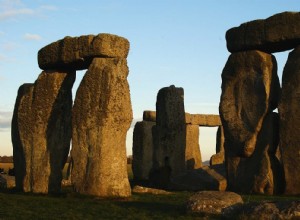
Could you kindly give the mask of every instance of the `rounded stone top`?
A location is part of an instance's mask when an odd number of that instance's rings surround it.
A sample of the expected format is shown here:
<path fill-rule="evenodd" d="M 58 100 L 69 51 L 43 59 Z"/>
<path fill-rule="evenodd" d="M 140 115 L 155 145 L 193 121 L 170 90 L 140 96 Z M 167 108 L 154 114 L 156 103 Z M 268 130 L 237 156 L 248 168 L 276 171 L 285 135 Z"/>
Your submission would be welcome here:
<path fill-rule="evenodd" d="M 230 53 L 249 50 L 260 50 L 269 53 L 271 53 L 289 50 L 294 48 L 300 44 L 300 12 L 281 12 L 283 13 L 276 14 L 266 19 L 256 20 L 248 22 L 242 24 L 238 27 L 230 28 L 226 33 L 227 48 Z"/>
<path fill-rule="evenodd" d="M 111 58 L 126 58 L 128 54 L 130 45 L 129 41 L 125 38 L 116 35 L 108 34 L 104 34 L 92 35 L 88 35 L 77 37 L 70 37 L 68 36 L 62 39 L 52 43 L 46 46 L 39 50 L 38 55 L 38 63 L 40 68 L 44 70 L 49 70 L 53 69 L 58 70 L 62 69 L 65 70 L 76 70 L 87 69 L 92 61 L 94 57 Z"/>

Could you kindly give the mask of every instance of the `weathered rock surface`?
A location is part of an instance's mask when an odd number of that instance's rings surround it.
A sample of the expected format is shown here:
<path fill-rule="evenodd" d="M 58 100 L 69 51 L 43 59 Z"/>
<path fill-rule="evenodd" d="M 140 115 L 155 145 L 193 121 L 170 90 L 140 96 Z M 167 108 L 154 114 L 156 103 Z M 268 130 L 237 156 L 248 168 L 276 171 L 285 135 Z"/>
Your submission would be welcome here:
<path fill-rule="evenodd" d="M 280 141 L 281 159 L 283 163 L 284 170 L 286 183 L 286 188 L 285 193 L 290 194 L 300 194 L 300 138 L 299 134 L 300 130 L 300 114 L 299 109 L 300 105 L 298 101 L 300 97 L 300 55 L 300 46 L 293 51 L 289 54 L 288 60 L 284 68 L 282 79 L 282 94 L 280 103 L 279 107 L 280 123 Z"/>
<path fill-rule="evenodd" d="M 236 192 L 249 193 L 271 194 L 282 193 L 284 183 L 282 168 L 280 163 L 275 154 L 278 147 L 278 138 L 277 140 L 278 132 L 278 116 L 275 112 L 267 115 L 262 128 L 257 139 L 258 139 L 257 145 L 251 157 L 247 158 L 244 158 L 232 155 L 230 151 L 226 152 L 226 159 L 225 159 L 227 171 L 228 190 Z"/>
<path fill-rule="evenodd" d="M 227 187 L 227 183 L 226 178 L 214 170 L 206 166 L 201 167 L 203 168 L 192 170 L 188 170 L 172 178 L 171 179 L 169 186 L 170 189 L 175 190 L 193 191 L 210 190 L 225 191 Z"/>
<path fill-rule="evenodd" d="M 300 219 L 300 200 L 298 201 L 276 201 L 272 202 L 270 201 L 254 202 L 246 203 L 242 205 L 233 207 L 225 208 L 223 211 L 223 217 L 227 219 L 243 219 L 247 220 L 254 219 L 276 220 L 287 219 Z"/>
<path fill-rule="evenodd" d="M 154 142 L 155 147 L 152 172 L 151 177 L 151 181 L 153 181 L 165 179 L 164 183 L 154 183 L 155 186 L 160 185 L 168 185 L 168 179 L 172 176 L 174 176 L 180 173 L 186 169 L 185 157 L 186 145 L 186 126 L 185 122 L 184 99 L 184 92 L 182 88 L 176 88 L 175 86 L 171 86 L 160 89 L 157 96 L 156 109 L 156 124 L 154 132 L 157 138 Z"/>
<path fill-rule="evenodd" d="M 45 70 L 52 69 L 66 69 L 70 70 L 87 69 L 95 57 L 101 58 L 126 58 L 128 54 L 129 50 L 129 41 L 125 38 L 110 34 L 100 34 L 95 36 L 91 35 L 76 37 L 66 37 L 60 40 L 50 44 L 41 49 L 38 53 L 38 63 L 40 68 Z"/>
<path fill-rule="evenodd" d="M 28 192 L 32 190 L 31 169 L 32 164 L 31 160 L 32 148 L 32 138 L 33 134 L 32 125 L 33 124 L 32 120 L 33 116 L 31 112 L 32 105 L 34 84 L 23 84 L 19 89 L 15 104 L 13 116 L 12 120 L 11 135 L 12 135 L 13 153 L 14 164 L 16 183 L 16 188 L 23 191 Z"/>
<path fill-rule="evenodd" d="M 216 138 L 216 154 L 212 155 L 210 159 L 210 166 L 224 163 L 225 158 L 224 143 L 225 143 L 224 130 L 222 126 L 219 126 L 217 131 Z"/>
<path fill-rule="evenodd" d="M 213 127 L 220 126 L 221 124 L 221 120 L 219 115 L 205 114 L 192 114 L 186 113 L 185 118 L 186 116 L 186 123 L 189 124 L 202 126 L 209 127 Z"/>
<path fill-rule="evenodd" d="M 232 192 L 207 191 L 201 191 L 203 192 L 198 192 L 192 196 L 191 196 L 187 202 L 187 211 L 190 213 L 195 213 L 200 214 L 203 216 L 211 217 L 216 216 L 214 217 L 220 216 L 223 214 L 223 210 L 227 208 L 227 209 L 231 209 L 233 207 L 243 204 L 243 201 L 240 195 L 237 194 Z"/>
<path fill-rule="evenodd" d="M 152 162 L 153 160 L 153 137 L 152 132 L 153 126 L 157 123 L 147 121 L 143 121 L 141 122 L 137 122 L 135 125 L 133 133 L 133 148 L 132 150 L 133 154 L 132 169 L 135 181 L 142 180 L 148 180 L 149 178 L 149 174 L 153 164 Z"/>
<path fill-rule="evenodd" d="M 171 192 L 165 191 L 165 190 L 150 188 L 136 185 L 136 186 L 133 187 L 132 192 L 136 193 L 145 194 L 164 195 L 168 195 L 173 193 Z"/>
<path fill-rule="evenodd" d="M 186 169 L 188 170 L 197 169 L 202 167 L 202 162 L 200 149 L 199 142 L 199 126 L 197 125 L 191 125 L 187 124 L 186 127 L 186 146 L 185 153 Z"/>
<path fill-rule="evenodd" d="M 67 159 L 70 146 L 71 134 L 72 87 L 75 79 L 75 72 L 66 72 L 43 71 L 33 85 L 24 85 L 20 88 L 16 102 L 13 119 L 12 131 L 12 135 L 14 151 L 14 157 L 17 187 L 27 192 L 30 191 L 37 193 L 59 192 L 61 188 L 62 170 Z"/>
<path fill-rule="evenodd" d="M 258 51 L 246 51 L 248 52 L 243 52 L 231 54 L 222 72 L 222 92 L 219 109 L 225 136 L 225 150 L 229 152 L 232 155 L 247 157 L 251 156 L 257 144 L 257 136 L 260 130 L 266 114 L 277 107 L 280 88 L 279 81 L 277 74 L 277 64 L 274 56 Z"/>
<path fill-rule="evenodd" d="M 143 121 L 157 122 L 156 121 L 156 111 L 144 111 L 143 114 Z"/>
<path fill-rule="evenodd" d="M 271 53 L 289 50 L 294 48 L 300 44 L 300 12 L 284 12 L 282 13 L 276 14 L 264 20 L 256 20 L 242 24 L 238 27 L 235 27 L 227 31 L 226 35 L 227 45 L 228 50 L 233 53 L 234 52 L 250 50 L 259 50 Z"/>
<path fill-rule="evenodd" d="M 132 118 L 132 112 L 129 88 L 127 80 L 128 70 L 126 59 L 118 58 L 95 58 L 84 77 L 77 91 L 73 111 L 73 123 L 72 150 L 71 154 L 73 159 L 72 180 L 75 190 L 79 192 L 104 197 L 127 197 L 131 195 L 131 191 L 128 179 L 127 170 L 126 148 L 125 144 L 127 132 L 131 124 Z"/>

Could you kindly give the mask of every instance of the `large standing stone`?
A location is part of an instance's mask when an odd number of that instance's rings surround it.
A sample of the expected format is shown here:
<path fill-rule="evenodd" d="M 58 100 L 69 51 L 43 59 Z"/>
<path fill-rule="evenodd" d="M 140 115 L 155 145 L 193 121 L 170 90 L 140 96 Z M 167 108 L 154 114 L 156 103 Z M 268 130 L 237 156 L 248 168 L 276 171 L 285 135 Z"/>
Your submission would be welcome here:
<path fill-rule="evenodd" d="M 277 107 L 278 98 L 280 89 L 279 80 L 277 74 L 277 64 L 274 56 L 258 51 L 246 51 L 248 52 L 243 52 L 231 54 L 222 72 L 222 92 L 219 109 L 225 136 L 225 150 L 229 152 L 232 155 L 248 157 L 252 154 L 257 144 L 257 136 L 261 128 L 265 115 L 269 112 Z"/>
<path fill-rule="evenodd" d="M 199 126 L 197 125 L 191 125 L 187 124 L 186 127 L 186 146 L 185 155 L 186 167 L 188 170 L 197 169 L 202 167 L 202 162 L 200 149 L 199 142 Z"/>
<path fill-rule="evenodd" d="M 251 157 L 247 158 L 239 157 L 226 150 L 226 158 L 225 160 L 227 172 L 228 190 L 230 191 L 246 193 L 252 193 L 273 194 L 282 192 L 283 184 L 283 175 L 281 166 L 275 154 L 278 147 L 278 117 L 277 113 L 269 113 L 266 117 L 263 123 L 263 126 L 259 134 L 257 145 Z"/>
<path fill-rule="evenodd" d="M 148 180 L 149 178 L 149 174 L 153 164 L 152 162 L 153 160 L 153 137 L 152 132 L 153 126 L 157 123 L 147 121 L 143 121 L 141 122 L 137 122 L 135 125 L 133 133 L 133 148 L 132 150 L 133 154 L 132 169 L 135 181 L 136 180 Z"/>
<path fill-rule="evenodd" d="M 283 51 L 292 49 L 300 44 L 300 12 L 284 12 L 282 13 L 276 14 L 264 20 L 256 20 L 242 24 L 238 27 L 235 27 L 227 31 L 226 36 L 227 43 L 227 47 L 230 52 L 235 52 L 249 50 L 259 50 L 271 53 Z"/>
<path fill-rule="evenodd" d="M 300 114 L 299 110 L 300 104 L 299 102 L 300 94 L 300 47 L 299 45 L 296 49 L 289 54 L 288 60 L 284 68 L 282 79 L 282 94 L 280 103 L 279 107 L 280 123 L 280 141 L 281 159 L 283 163 L 286 183 L 286 188 L 285 193 L 290 194 L 300 194 L 300 138 L 299 134 L 300 130 Z"/>
<path fill-rule="evenodd" d="M 73 124 L 72 155 L 73 161 L 72 180 L 76 191 L 98 196 L 111 197 L 129 197 L 131 193 L 127 172 L 126 148 L 125 144 L 127 132 L 131 124 L 132 118 L 132 111 L 130 97 L 129 86 L 127 81 L 128 71 L 127 63 L 126 59 L 120 58 L 95 58 L 90 66 L 79 87 L 77 92 L 73 109 Z"/>
<path fill-rule="evenodd" d="M 87 69 L 92 61 L 95 57 L 109 58 L 117 57 L 122 58 L 126 58 L 128 54 L 129 50 L 129 41 L 125 38 L 110 34 L 100 34 L 95 36 L 91 35 L 76 37 L 65 37 L 65 38 L 50 44 L 41 49 L 38 53 L 38 63 L 40 68 L 45 70 L 50 69 Z"/>
<path fill-rule="evenodd" d="M 30 85 L 21 87 L 19 91 L 19 96 L 17 99 L 14 114 L 12 133 L 14 152 L 16 158 L 22 158 L 21 161 L 16 163 L 17 187 L 21 188 L 25 191 L 31 191 L 37 193 L 59 192 L 61 188 L 62 172 L 65 163 L 69 152 L 71 136 L 72 87 L 75 79 L 75 72 L 66 73 L 62 72 L 45 71 L 40 74 L 33 87 Z"/>
<path fill-rule="evenodd" d="M 23 84 L 19 89 L 15 104 L 11 130 L 13 149 L 13 154 L 15 174 L 16 187 L 18 190 L 22 190 L 29 193 L 32 189 L 31 178 L 31 168 L 32 164 L 31 160 L 32 148 L 32 138 L 33 134 L 32 127 L 32 120 L 33 116 L 31 112 L 33 95 L 34 84 Z"/>

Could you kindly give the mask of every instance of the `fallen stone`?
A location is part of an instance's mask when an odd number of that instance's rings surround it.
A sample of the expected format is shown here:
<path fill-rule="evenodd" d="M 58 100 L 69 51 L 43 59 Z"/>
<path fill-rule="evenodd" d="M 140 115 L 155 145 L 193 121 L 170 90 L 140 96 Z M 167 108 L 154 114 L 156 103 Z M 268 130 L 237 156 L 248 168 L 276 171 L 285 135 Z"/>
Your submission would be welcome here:
<path fill-rule="evenodd" d="M 242 205 L 229 208 L 225 208 L 223 211 L 223 216 L 227 219 L 243 219 L 247 220 L 254 219 L 263 219 L 267 220 L 280 219 L 300 219 L 300 200 L 296 201 L 270 201 L 254 202 L 246 203 Z"/>
<path fill-rule="evenodd" d="M 129 41 L 125 38 L 110 34 L 99 34 L 95 36 L 91 35 L 76 37 L 66 37 L 60 40 L 50 44 L 39 50 L 38 55 L 38 63 L 40 68 L 46 70 L 51 69 L 76 70 L 87 69 L 91 63 L 94 58 L 126 58 L 128 54 L 129 50 Z"/>
<path fill-rule="evenodd" d="M 173 190 L 186 191 L 195 191 L 210 190 L 225 191 L 227 187 L 227 183 L 226 178 L 214 170 L 206 166 L 203 166 L 202 168 L 194 170 L 188 170 L 172 178 L 169 185 L 169 189 Z"/>
<path fill-rule="evenodd" d="M 222 216 L 224 208 L 225 209 L 230 209 L 233 207 L 243 204 L 243 201 L 240 195 L 237 194 L 232 192 L 231 192 L 209 191 L 200 191 L 202 192 L 198 192 L 190 197 L 187 202 L 187 212 L 190 213 L 195 213 L 208 217 L 218 217 Z"/>
<path fill-rule="evenodd" d="M 258 50 L 263 51 L 268 53 L 272 53 L 284 51 L 292 49 L 299 45 L 300 45 L 300 12 L 284 12 L 282 13 L 276 14 L 264 20 L 256 20 L 242 24 L 239 27 L 235 27 L 227 31 L 226 35 L 227 47 L 228 51 L 232 53 L 241 51 L 252 50 Z"/>
<path fill-rule="evenodd" d="M 300 138 L 299 134 L 300 130 L 299 123 L 300 125 L 300 114 L 299 109 L 300 105 L 298 101 L 300 96 L 299 97 L 300 85 L 300 46 L 299 46 L 289 54 L 287 62 L 284 68 L 282 79 L 282 89 L 281 100 L 279 105 L 280 125 L 280 143 L 281 159 L 283 163 L 284 171 L 285 175 L 286 185 L 285 194 L 300 194 Z"/>
<path fill-rule="evenodd" d="M 132 111 L 129 87 L 127 79 L 128 73 L 128 68 L 126 59 L 120 58 L 95 58 L 89 68 L 82 80 L 77 92 L 74 104 L 72 117 L 73 127 L 72 146 L 71 157 L 73 158 L 72 179 L 75 190 L 80 193 L 103 197 L 129 197 L 131 194 L 127 171 L 126 142 L 126 135 L 132 120 Z"/>
<path fill-rule="evenodd" d="M 150 179 L 149 178 L 149 174 L 153 164 L 152 162 L 153 160 L 153 138 L 152 131 L 153 127 L 155 124 L 155 122 L 145 121 L 141 121 L 143 122 L 137 122 L 135 125 L 133 133 L 133 146 L 132 150 L 133 154 L 132 169 L 135 181 L 146 180 Z"/>
<path fill-rule="evenodd" d="M 225 151 L 233 155 L 244 157 L 248 157 L 252 155 L 258 140 L 257 137 L 261 129 L 263 121 L 267 113 L 270 112 L 277 107 L 280 90 L 279 80 L 277 74 L 277 64 L 274 56 L 258 51 L 246 51 L 248 52 L 243 52 L 231 54 L 222 72 L 222 91 L 219 110 L 222 121 L 222 125 L 224 129 L 225 141 Z"/>
<path fill-rule="evenodd" d="M 150 188 L 136 185 L 136 186 L 133 187 L 132 192 L 142 194 L 146 194 L 163 195 L 168 195 L 173 193 L 171 192 L 165 191 L 165 190 Z"/>

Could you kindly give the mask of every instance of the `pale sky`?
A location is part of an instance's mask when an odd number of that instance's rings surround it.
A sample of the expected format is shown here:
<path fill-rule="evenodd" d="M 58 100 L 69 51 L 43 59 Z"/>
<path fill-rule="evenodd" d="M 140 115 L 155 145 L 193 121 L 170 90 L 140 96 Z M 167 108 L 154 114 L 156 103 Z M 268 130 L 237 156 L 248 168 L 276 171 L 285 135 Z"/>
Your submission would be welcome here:
<path fill-rule="evenodd" d="M 218 114 L 218 106 L 221 89 L 221 73 L 229 55 L 226 47 L 225 34 L 227 30 L 247 21 L 258 19 L 264 19 L 274 14 L 285 11 L 300 11 L 299 0 L 188 0 L 184 1 L 174 0 L 154 0 L 150 1 L 126 0 L 87 0 L 83 1 L 69 0 L 62 1 L 58 0 L 0 0 L 0 155 L 12 155 L 12 146 L 10 136 L 10 124 L 18 88 L 24 83 L 33 83 L 41 72 L 37 62 L 37 53 L 39 49 L 66 36 L 77 36 L 90 34 L 109 33 L 125 37 L 130 41 L 130 50 L 128 58 L 129 74 L 129 81 L 134 118 L 140 121 L 144 110 L 155 110 L 156 95 L 160 88 L 172 85 L 184 88 L 186 113 Z M 204 129 L 200 128 L 201 150 L 203 160 L 208 160 L 215 150 L 215 139 L 216 129 Z M 287 53 L 275 54 L 278 62 L 280 76 L 287 57 Z M 127 146 L 127 154 L 131 154 L 132 149 L 132 129 L 128 131 Z M 77 73 L 77 78 L 74 88 L 74 94 L 85 71 Z"/>

